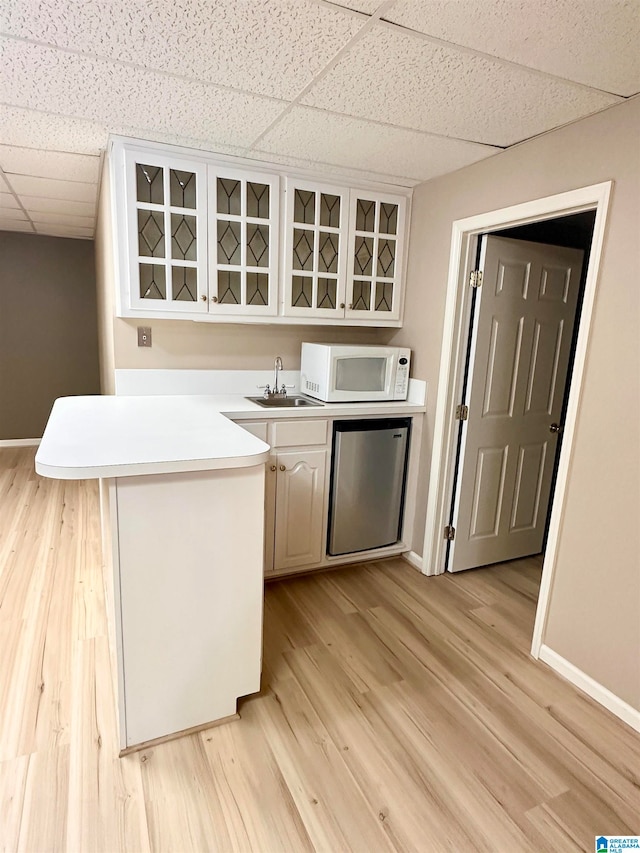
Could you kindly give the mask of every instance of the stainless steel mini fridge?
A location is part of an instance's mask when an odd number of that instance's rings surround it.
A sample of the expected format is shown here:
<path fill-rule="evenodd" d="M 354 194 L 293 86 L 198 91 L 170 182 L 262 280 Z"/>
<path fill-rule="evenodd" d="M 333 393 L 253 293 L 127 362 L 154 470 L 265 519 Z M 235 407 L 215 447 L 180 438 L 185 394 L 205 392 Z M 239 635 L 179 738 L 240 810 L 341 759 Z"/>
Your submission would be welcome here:
<path fill-rule="evenodd" d="M 393 544 L 400 539 L 410 424 L 410 419 L 384 419 L 361 421 L 337 421 L 334 425 L 328 551 L 329 555 L 340 555 L 382 547 Z"/>

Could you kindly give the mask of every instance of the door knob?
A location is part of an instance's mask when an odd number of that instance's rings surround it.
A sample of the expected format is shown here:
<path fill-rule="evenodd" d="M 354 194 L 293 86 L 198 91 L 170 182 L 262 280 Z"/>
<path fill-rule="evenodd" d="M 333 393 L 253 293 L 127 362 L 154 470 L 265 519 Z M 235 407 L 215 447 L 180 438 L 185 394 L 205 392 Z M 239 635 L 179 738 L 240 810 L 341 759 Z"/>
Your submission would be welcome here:
<path fill-rule="evenodd" d="M 552 433 L 560 433 L 562 430 L 562 426 L 554 422 L 549 427 L 549 431 Z"/>
<path fill-rule="evenodd" d="M 286 472 L 286 466 L 282 465 L 280 465 L 280 471 L 284 472 L 285 470 Z"/>
<path fill-rule="evenodd" d="M 276 471 L 276 465 L 271 465 L 270 468 L 271 471 L 274 472 Z"/>

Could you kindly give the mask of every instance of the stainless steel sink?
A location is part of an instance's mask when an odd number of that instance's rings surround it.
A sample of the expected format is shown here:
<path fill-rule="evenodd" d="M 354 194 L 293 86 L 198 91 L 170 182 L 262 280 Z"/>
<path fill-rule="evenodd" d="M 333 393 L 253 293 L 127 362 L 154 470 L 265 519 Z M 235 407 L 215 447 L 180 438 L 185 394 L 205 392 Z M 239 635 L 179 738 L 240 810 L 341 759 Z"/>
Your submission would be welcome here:
<path fill-rule="evenodd" d="M 301 396 L 288 396 L 286 397 L 278 396 L 272 397 L 246 397 L 246 399 L 259 405 L 266 408 L 288 408 L 311 407 L 319 407 L 323 405 L 322 403 L 313 401 Z"/>

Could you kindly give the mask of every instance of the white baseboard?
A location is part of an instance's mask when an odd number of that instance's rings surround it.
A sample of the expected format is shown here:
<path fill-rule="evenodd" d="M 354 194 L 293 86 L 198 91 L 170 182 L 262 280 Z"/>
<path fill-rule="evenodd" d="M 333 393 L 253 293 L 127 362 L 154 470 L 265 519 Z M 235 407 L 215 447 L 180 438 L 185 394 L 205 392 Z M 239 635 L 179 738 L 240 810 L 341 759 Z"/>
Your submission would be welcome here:
<path fill-rule="evenodd" d="M 421 572 L 423 572 L 423 558 L 414 551 L 405 552 L 401 555 L 408 563 Z"/>
<path fill-rule="evenodd" d="M 42 440 L 39 438 L 32 438 L 30 439 L 18 439 L 0 440 L 0 447 L 11 447 L 34 446 L 38 446 Z"/>
<path fill-rule="evenodd" d="M 539 659 L 547 663 L 550 667 L 611 712 L 636 731 L 640 732 L 640 710 L 634 708 L 588 675 L 547 646 L 543 644 L 540 649 Z"/>

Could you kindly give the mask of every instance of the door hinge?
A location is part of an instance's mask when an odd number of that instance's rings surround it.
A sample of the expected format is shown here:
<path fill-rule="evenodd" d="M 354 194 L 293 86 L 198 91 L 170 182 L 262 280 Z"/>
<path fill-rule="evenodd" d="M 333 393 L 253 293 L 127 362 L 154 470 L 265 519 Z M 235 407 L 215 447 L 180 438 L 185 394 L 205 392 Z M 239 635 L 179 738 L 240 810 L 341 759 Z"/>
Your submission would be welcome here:
<path fill-rule="evenodd" d="M 469 410 L 467 405 L 462 404 L 457 406 L 456 411 L 456 420 L 467 421 L 468 417 Z"/>
<path fill-rule="evenodd" d="M 474 288 L 478 288 L 482 285 L 483 275 L 481 270 L 474 270 L 470 272 L 469 285 Z"/>
<path fill-rule="evenodd" d="M 455 527 L 449 525 L 444 528 L 444 536 L 445 540 L 449 541 L 453 541 L 455 538 Z"/>

